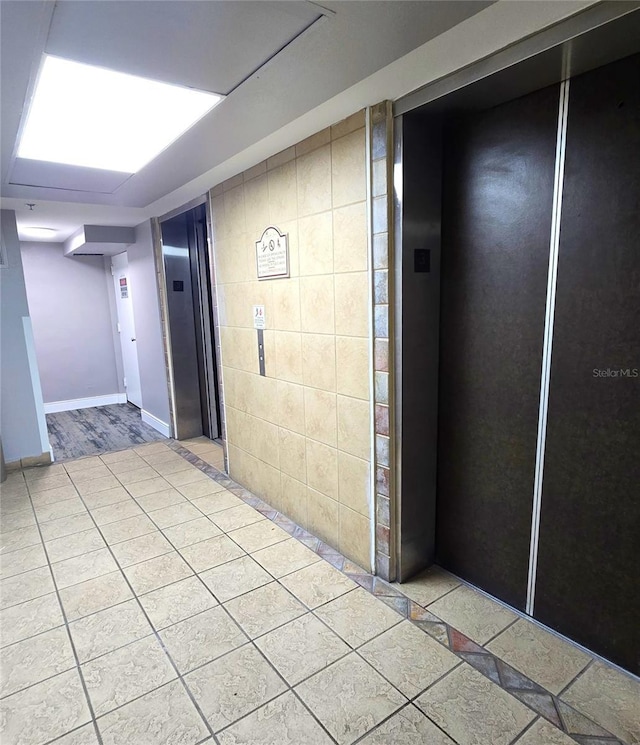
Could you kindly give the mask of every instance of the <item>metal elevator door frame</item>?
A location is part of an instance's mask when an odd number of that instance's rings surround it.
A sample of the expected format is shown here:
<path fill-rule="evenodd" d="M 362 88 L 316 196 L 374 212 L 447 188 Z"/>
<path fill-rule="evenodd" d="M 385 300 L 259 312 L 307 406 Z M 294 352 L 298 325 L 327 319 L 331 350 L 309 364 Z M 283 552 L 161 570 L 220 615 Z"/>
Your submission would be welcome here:
<path fill-rule="evenodd" d="M 213 440 L 220 436 L 220 419 L 212 299 L 212 276 L 210 260 L 207 205 L 204 197 L 181 209 L 173 211 L 158 220 L 167 304 L 167 332 L 169 336 L 167 347 L 171 372 L 170 394 L 174 420 L 174 437 L 181 439 L 203 435 Z"/>

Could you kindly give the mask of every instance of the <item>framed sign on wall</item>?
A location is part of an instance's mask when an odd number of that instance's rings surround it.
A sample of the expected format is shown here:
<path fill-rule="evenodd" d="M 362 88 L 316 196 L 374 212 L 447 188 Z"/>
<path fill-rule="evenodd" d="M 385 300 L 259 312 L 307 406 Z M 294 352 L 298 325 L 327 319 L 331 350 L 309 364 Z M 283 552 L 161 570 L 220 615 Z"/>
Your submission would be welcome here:
<path fill-rule="evenodd" d="M 259 280 L 289 277 L 289 265 L 288 236 L 281 233 L 277 227 L 269 226 L 264 231 L 261 237 L 256 243 L 256 254 L 257 276 Z"/>

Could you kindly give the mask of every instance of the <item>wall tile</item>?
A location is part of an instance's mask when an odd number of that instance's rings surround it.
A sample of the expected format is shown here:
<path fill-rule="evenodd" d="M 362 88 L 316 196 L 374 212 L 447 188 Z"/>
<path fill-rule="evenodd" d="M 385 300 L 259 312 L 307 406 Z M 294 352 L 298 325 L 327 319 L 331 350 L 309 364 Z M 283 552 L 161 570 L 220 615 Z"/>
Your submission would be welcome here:
<path fill-rule="evenodd" d="M 301 434 L 305 434 L 304 390 L 302 386 L 282 381 L 277 381 L 278 423 L 285 428 Z"/>
<path fill-rule="evenodd" d="M 298 332 L 290 332 L 274 331 L 275 339 L 275 377 L 281 380 L 297 383 L 302 383 L 302 355 L 301 334 Z M 265 360 L 267 360 L 266 353 Z"/>
<path fill-rule="evenodd" d="M 228 179 L 223 182 L 222 186 L 224 192 L 229 191 L 241 185 L 242 185 L 244 179 L 242 173 L 239 173 Z"/>
<path fill-rule="evenodd" d="M 230 235 L 237 234 L 242 234 L 246 232 L 245 204 L 244 197 L 244 187 L 240 185 L 224 193 L 224 197 L 225 215 L 227 223 L 227 228 Z"/>
<path fill-rule="evenodd" d="M 305 385 L 327 391 L 336 391 L 336 340 L 333 335 L 317 334 L 302 334 L 302 349 L 303 381 Z"/>
<path fill-rule="evenodd" d="M 376 305 L 374 309 L 374 332 L 376 337 L 388 337 L 389 333 L 388 314 L 388 305 Z"/>
<path fill-rule="evenodd" d="M 368 267 L 368 243 L 366 201 L 353 204 L 333 210 L 334 272 L 343 272 L 366 271 Z"/>
<path fill-rule="evenodd" d="M 362 110 L 331 126 L 331 135 L 333 139 L 337 139 L 358 129 L 365 126 L 366 115 L 364 110 Z"/>
<path fill-rule="evenodd" d="M 297 176 L 298 216 L 300 217 L 325 211 L 331 208 L 332 204 L 331 197 L 331 146 L 327 145 L 297 159 Z"/>
<path fill-rule="evenodd" d="M 332 142 L 332 182 L 333 206 L 338 207 L 366 199 L 366 169 L 365 132 L 363 128 Z"/>
<path fill-rule="evenodd" d="M 376 435 L 376 460 L 380 465 L 389 467 L 390 460 L 390 438 L 382 435 Z"/>
<path fill-rule="evenodd" d="M 371 560 L 370 556 L 371 546 L 370 523 L 369 519 L 343 505 L 339 505 L 339 549 L 345 556 L 363 568 L 369 570 L 371 565 Z"/>
<path fill-rule="evenodd" d="M 368 299 L 369 295 L 368 276 L 366 272 L 342 274 L 335 275 L 335 331 L 338 335 L 367 337 L 369 333 L 369 310 Z"/>
<path fill-rule="evenodd" d="M 272 224 L 297 218 L 297 200 L 296 167 L 295 161 L 291 161 L 275 169 L 268 172 L 269 212 L 269 220 Z M 254 241 L 258 240 L 259 236 L 255 236 Z"/>
<path fill-rule="evenodd" d="M 267 173 L 247 182 L 244 187 L 245 201 L 245 209 L 246 229 L 250 240 L 257 241 L 266 227 L 269 225 L 269 195 Z"/>
<path fill-rule="evenodd" d="M 334 270 L 333 227 L 332 212 L 329 211 L 301 218 L 298 223 L 299 257 L 299 271 L 301 276 L 321 274 L 332 274 Z"/>
<path fill-rule="evenodd" d="M 338 445 L 339 449 L 357 457 L 369 460 L 371 456 L 370 425 L 369 416 L 369 405 L 367 401 L 342 396 L 338 396 L 337 404 L 338 418 Z"/>
<path fill-rule="evenodd" d="M 299 143 L 295 146 L 296 156 L 300 157 L 324 145 L 328 144 L 331 140 L 331 128 L 327 128 L 311 136 Z"/>
<path fill-rule="evenodd" d="M 374 380 L 375 382 L 375 400 L 377 403 L 388 404 L 389 400 L 389 394 L 388 390 L 389 384 L 389 373 L 376 371 Z"/>
<path fill-rule="evenodd" d="M 372 202 L 372 210 L 373 232 L 375 234 L 388 232 L 387 196 L 383 197 L 374 198 Z"/>
<path fill-rule="evenodd" d="M 369 479 L 370 467 L 369 462 L 340 451 L 338 451 L 338 496 L 340 503 L 345 505 L 365 516 L 369 516 L 369 505 L 370 483 Z"/>
<path fill-rule="evenodd" d="M 388 372 L 389 368 L 389 343 L 388 339 L 380 339 L 376 338 L 374 342 L 374 370 L 379 371 Z"/>
<path fill-rule="evenodd" d="M 336 394 L 310 388 L 304 388 L 305 434 L 310 438 L 335 447 L 337 440 L 336 407 Z"/>
<path fill-rule="evenodd" d="M 390 473 L 389 468 L 378 466 L 376 470 L 376 487 L 378 494 L 380 494 L 388 497 L 390 492 Z"/>
<path fill-rule="evenodd" d="M 389 498 L 378 495 L 376 502 L 376 519 L 378 524 L 390 527 L 390 502 Z"/>
<path fill-rule="evenodd" d="M 259 176 L 267 172 L 267 162 L 263 161 L 244 172 L 244 182 L 247 183 Z"/>
<path fill-rule="evenodd" d="M 339 503 L 336 501 L 308 487 L 307 492 L 308 530 L 315 535 L 333 546 L 339 546 Z"/>
<path fill-rule="evenodd" d="M 308 503 L 307 486 L 299 481 L 283 473 L 281 477 L 282 489 L 282 511 L 299 525 L 308 530 Z"/>
<path fill-rule="evenodd" d="M 374 269 L 386 269 L 388 266 L 388 235 L 386 232 L 379 234 L 373 236 L 373 263 Z"/>
<path fill-rule="evenodd" d="M 266 163 L 268 171 L 274 169 L 294 159 L 295 157 L 295 145 L 282 151 L 267 159 Z"/>
<path fill-rule="evenodd" d="M 299 278 L 276 279 L 272 282 L 264 282 L 260 284 L 271 286 L 272 292 L 272 298 L 271 307 L 267 309 L 267 325 L 273 329 L 287 331 L 299 331 L 301 327 Z"/>
<path fill-rule="evenodd" d="M 304 277 L 300 279 L 301 305 L 301 324 L 302 330 L 307 332 L 331 334 L 335 333 L 335 307 L 334 280 L 333 275 L 323 275 L 312 277 Z"/>
<path fill-rule="evenodd" d="M 336 449 L 315 441 L 307 439 L 306 446 L 307 484 L 315 490 L 335 500 L 338 500 L 338 454 Z"/>
<path fill-rule="evenodd" d="M 306 482 L 306 453 L 305 438 L 301 435 L 286 429 L 279 428 L 279 440 L 280 470 L 301 482 Z"/>
<path fill-rule="evenodd" d="M 337 393 L 358 398 L 368 399 L 370 390 L 369 371 L 369 340 L 365 338 L 337 336 L 335 340 L 336 348 Z"/>
<path fill-rule="evenodd" d="M 378 434 L 389 435 L 389 407 L 385 405 L 375 404 L 375 421 L 376 431 Z"/>
<path fill-rule="evenodd" d="M 373 162 L 372 167 L 372 196 L 377 197 L 382 196 L 387 194 L 387 168 L 386 159 L 382 159 Z"/>
<path fill-rule="evenodd" d="M 388 283 L 388 271 L 384 270 L 374 271 L 374 303 L 379 304 L 385 304 L 389 302 Z"/>

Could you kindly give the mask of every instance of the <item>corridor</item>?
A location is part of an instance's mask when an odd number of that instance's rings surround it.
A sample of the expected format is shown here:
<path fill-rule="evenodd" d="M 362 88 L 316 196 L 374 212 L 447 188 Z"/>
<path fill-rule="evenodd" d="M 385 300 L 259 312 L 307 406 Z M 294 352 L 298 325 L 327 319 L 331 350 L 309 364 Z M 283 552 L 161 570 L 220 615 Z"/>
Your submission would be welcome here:
<path fill-rule="evenodd" d="M 640 743 L 639 682 L 436 569 L 400 587 L 373 577 L 229 479 L 210 443 L 166 441 L 47 467 L 12 472 L 2 488 L 2 681 L 0 693 L 0 735 L 3 745 L 122 745 L 269 744 L 462 745 L 607 745 Z"/>

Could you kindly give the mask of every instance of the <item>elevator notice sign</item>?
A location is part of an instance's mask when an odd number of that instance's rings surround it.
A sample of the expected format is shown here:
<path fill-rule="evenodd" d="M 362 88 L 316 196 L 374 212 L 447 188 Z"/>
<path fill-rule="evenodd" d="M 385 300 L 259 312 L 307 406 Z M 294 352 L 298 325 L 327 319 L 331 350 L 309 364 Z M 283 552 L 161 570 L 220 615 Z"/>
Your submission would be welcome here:
<path fill-rule="evenodd" d="M 257 276 L 259 280 L 285 277 L 289 277 L 289 271 L 288 238 L 286 234 L 282 234 L 277 227 L 271 226 L 266 228 L 261 237 L 256 243 Z"/>
<path fill-rule="evenodd" d="M 254 305 L 253 308 L 253 320 L 254 328 L 260 330 L 265 329 L 265 321 L 266 323 L 264 305 Z"/>

